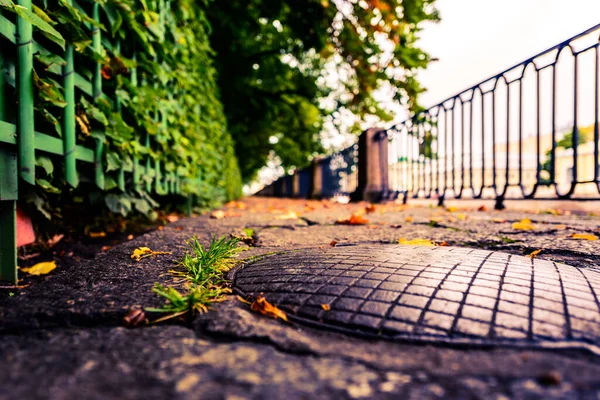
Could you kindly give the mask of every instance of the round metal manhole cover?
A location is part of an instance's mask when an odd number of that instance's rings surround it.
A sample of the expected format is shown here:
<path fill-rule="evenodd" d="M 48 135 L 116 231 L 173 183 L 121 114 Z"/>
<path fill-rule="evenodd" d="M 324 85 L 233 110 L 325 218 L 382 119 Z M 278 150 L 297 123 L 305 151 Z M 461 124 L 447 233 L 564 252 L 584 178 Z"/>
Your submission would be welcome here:
<path fill-rule="evenodd" d="M 600 271 L 492 251 L 447 247 L 419 247 L 396 245 L 348 246 L 323 249 L 308 249 L 265 258 L 233 272 L 233 288 L 248 299 L 263 293 L 267 300 L 285 310 L 292 319 L 314 325 L 365 335 L 431 341 L 478 343 L 505 342 L 550 345 L 579 344 L 597 351 L 600 344 Z"/>

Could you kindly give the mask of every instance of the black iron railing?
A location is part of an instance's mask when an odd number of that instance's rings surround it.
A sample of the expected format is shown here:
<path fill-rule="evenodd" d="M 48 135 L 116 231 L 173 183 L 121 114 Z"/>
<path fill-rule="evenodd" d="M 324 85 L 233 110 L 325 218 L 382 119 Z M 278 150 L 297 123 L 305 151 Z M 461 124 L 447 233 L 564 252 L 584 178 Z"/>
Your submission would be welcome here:
<path fill-rule="evenodd" d="M 445 198 L 495 198 L 500 208 L 504 199 L 565 198 L 584 200 L 597 199 L 600 193 L 599 142 L 599 64 L 600 24 L 509 68 L 386 130 L 389 140 L 389 189 L 406 199 L 411 197 L 438 198 L 442 203 Z"/>
<path fill-rule="evenodd" d="M 258 193 L 263 195 L 309 197 L 331 197 L 337 195 L 350 195 L 354 199 L 380 200 L 398 198 L 436 198 L 441 205 L 445 199 L 496 199 L 496 208 L 502 208 L 505 199 L 553 199 L 600 200 L 599 131 L 600 73 L 600 28 L 599 24 L 487 79 L 388 129 L 366 131 L 359 143 L 318 162 L 288 178 L 281 178 Z"/>

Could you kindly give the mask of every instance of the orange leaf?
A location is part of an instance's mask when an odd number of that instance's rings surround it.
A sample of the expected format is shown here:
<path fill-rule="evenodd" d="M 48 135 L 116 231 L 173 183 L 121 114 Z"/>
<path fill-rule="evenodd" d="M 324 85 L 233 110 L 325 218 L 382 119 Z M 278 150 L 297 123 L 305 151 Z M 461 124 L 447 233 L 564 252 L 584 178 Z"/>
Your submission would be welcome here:
<path fill-rule="evenodd" d="M 266 316 L 277 319 L 278 318 L 283 320 L 288 321 L 286 314 L 278 308 L 267 301 L 263 294 L 260 294 L 251 305 L 251 310 L 259 313 Z"/>
<path fill-rule="evenodd" d="M 369 223 L 369 220 L 364 218 L 361 214 L 360 212 L 357 212 L 353 214 L 347 219 L 338 219 L 335 224 L 350 225 L 365 225 Z"/>
<path fill-rule="evenodd" d="M 332 247 L 335 247 L 337 243 L 337 241 L 333 240 L 332 240 L 329 245 Z"/>
<path fill-rule="evenodd" d="M 371 213 L 372 213 L 376 211 L 376 206 L 372 204 L 370 204 L 365 207 L 366 214 Z"/>
<path fill-rule="evenodd" d="M 480 206 L 477 210 L 481 212 L 487 211 L 487 207 L 485 205 L 481 205 L 483 206 Z"/>
<path fill-rule="evenodd" d="M 536 250 L 532 252 L 527 256 L 532 259 L 533 259 L 537 257 L 537 255 L 541 253 L 542 251 L 542 249 L 537 249 L 539 250 Z"/>
<path fill-rule="evenodd" d="M 103 232 L 90 232 L 88 235 L 89 237 L 93 239 L 98 238 L 106 237 L 106 233 L 102 231 Z"/>
<path fill-rule="evenodd" d="M 331 308 L 330 305 L 326 304 L 322 304 L 321 306 L 323 310 L 328 311 L 330 311 Z"/>
<path fill-rule="evenodd" d="M 598 238 L 596 235 L 590 234 L 572 234 L 571 237 L 571 238 L 575 239 L 586 240 L 594 241 L 599 239 Z"/>
<path fill-rule="evenodd" d="M 409 223 L 412 222 L 413 222 L 413 218 L 412 216 L 408 216 L 405 218 L 405 222 Z"/>

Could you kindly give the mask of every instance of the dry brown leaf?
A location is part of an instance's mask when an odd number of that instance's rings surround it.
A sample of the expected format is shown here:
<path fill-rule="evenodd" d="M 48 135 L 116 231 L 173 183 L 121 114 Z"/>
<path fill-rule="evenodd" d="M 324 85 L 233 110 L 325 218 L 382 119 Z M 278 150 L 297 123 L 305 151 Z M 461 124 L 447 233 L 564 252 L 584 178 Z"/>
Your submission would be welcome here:
<path fill-rule="evenodd" d="M 174 214 L 169 214 L 171 215 L 166 216 L 167 221 L 172 222 L 170 223 L 178 221 L 180 219 L 179 216 L 178 216 Z"/>
<path fill-rule="evenodd" d="M 536 250 L 532 252 L 528 255 L 529 258 L 533 259 L 537 257 L 542 251 L 544 249 L 539 249 L 537 250 Z"/>
<path fill-rule="evenodd" d="M 64 235 L 62 234 L 58 235 L 55 235 L 50 239 L 47 241 L 47 244 L 50 248 L 54 246 L 64 238 Z"/>
<path fill-rule="evenodd" d="M 365 207 L 365 211 L 367 214 L 372 213 L 374 213 L 376 210 L 376 206 L 374 204 L 370 204 Z"/>
<path fill-rule="evenodd" d="M 590 234 L 572 234 L 570 237 L 574 239 L 585 240 L 593 241 L 598 240 L 598 237 L 596 235 Z"/>
<path fill-rule="evenodd" d="M 527 231 L 536 229 L 535 225 L 532 224 L 532 222 L 529 218 L 525 218 L 518 222 L 516 222 L 512 224 L 512 228 L 516 230 L 523 230 Z"/>
<path fill-rule="evenodd" d="M 211 218 L 216 219 L 221 219 L 225 218 L 226 215 L 224 211 L 222 210 L 218 210 L 211 213 Z"/>
<path fill-rule="evenodd" d="M 50 261 L 48 262 L 44 262 L 38 263 L 34 265 L 31 267 L 25 268 L 21 268 L 21 271 L 28 273 L 30 275 L 45 275 L 56 269 L 56 262 L 54 261 Z"/>
<path fill-rule="evenodd" d="M 329 245 L 332 247 L 335 247 L 337 243 L 337 241 L 333 240 L 332 240 Z"/>
<path fill-rule="evenodd" d="M 458 220 L 452 216 L 448 216 L 448 222 L 455 222 Z"/>
<path fill-rule="evenodd" d="M 360 212 L 357 212 L 353 214 L 347 219 L 338 219 L 335 224 L 346 225 L 365 225 L 369 223 L 368 219 L 364 218 Z"/>
<path fill-rule="evenodd" d="M 251 310 L 259 313 L 266 316 L 277 319 L 278 318 L 283 320 L 288 321 L 286 314 L 278 308 L 267 301 L 263 294 L 260 294 L 251 305 Z"/>
<path fill-rule="evenodd" d="M 324 311 L 330 311 L 331 308 L 329 304 L 322 304 L 321 306 Z"/>
<path fill-rule="evenodd" d="M 147 325 L 148 321 L 143 310 L 138 308 L 131 308 L 123 318 L 123 323 L 125 327 L 130 328 L 134 328 L 139 326 L 146 323 Z"/>
<path fill-rule="evenodd" d="M 477 210 L 478 211 L 483 212 L 487 211 L 487 207 L 484 205 L 480 206 Z"/>
<path fill-rule="evenodd" d="M 406 238 L 402 238 L 400 239 L 399 239 L 398 243 L 404 245 L 427 246 L 431 246 L 432 247 L 436 245 L 435 242 L 432 241 L 428 239 L 418 238 L 410 240 L 404 239 Z"/>

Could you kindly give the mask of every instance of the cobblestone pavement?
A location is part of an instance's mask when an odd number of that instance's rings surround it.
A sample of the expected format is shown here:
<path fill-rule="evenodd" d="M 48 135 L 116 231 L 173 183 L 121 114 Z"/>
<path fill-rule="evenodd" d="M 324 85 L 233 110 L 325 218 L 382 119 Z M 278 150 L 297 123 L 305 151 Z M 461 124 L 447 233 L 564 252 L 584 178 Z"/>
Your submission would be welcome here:
<path fill-rule="evenodd" d="M 600 216 L 567 214 L 558 210 L 542 210 L 536 213 L 419 207 L 390 204 L 371 207 L 364 203 L 344 205 L 330 202 L 249 198 L 224 208 L 225 213 L 193 217 L 179 221 L 101 253 L 93 260 L 52 274 L 0 302 L 0 398 L 91 398 L 176 398 L 229 399 L 252 398 L 540 398 L 600 398 L 600 358 L 591 346 L 541 348 L 517 337 L 517 346 L 493 343 L 485 334 L 478 343 L 422 342 L 408 338 L 383 338 L 359 336 L 307 325 L 295 320 L 287 323 L 267 318 L 250 311 L 249 306 L 232 296 L 187 324 L 167 324 L 131 329 L 121 328 L 123 315 L 131 306 L 155 307 L 161 302 L 151 291 L 154 282 L 173 283 L 175 278 L 168 272 L 185 252 L 185 240 L 195 235 L 206 244 L 213 235 L 241 234 L 243 229 L 253 229 L 254 243 L 241 255 L 251 266 L 286 257 L 293 264 L 293 255 L 331 254 L 365 247 L 367 254 L 377 254 L 383 247 L 397 253 L 398 240 L 426 239 L 442 245 L 426 251 L 450 251 L 457 246 L 464 253 L 515 255 L 518 260 L 536 250 L 542 250 L 531 263 L 545 267 L 560 265 L 560 276 L 588 276 L 588 299 L 569 288 L 569 278 L 563 279 L 562 299 L 545 299 L 564 306 L 559 310 L 548 309 L 547 304 L 523 309 L 522 319 L 558 326 L 556 313 L 588 324 L 569 332 L 582 331 L 582 343 L 598 343 L 598 301 L 594 276 L 600 272 L 600 240 L 573 239 L 573 234 L 600 235 Z M 135 262 L 129 258 L 134 248 L 145 245 L 159 251 L 172 251 L 173 255 L 157 256 Z M 440 307 L 440 314 L 456 316 L 451 299 L 433 304 L 437 297 L 430 294 L 429 309 Z M 368 221 L 365 225 L 340 225 L 334 223 L 357 212 Z M 514 229 L 513 224 L 529 217 L 533 230 Z M 519 322 L 518 301 L 509 300 L 513 321 Z M 539 309 L 547 313 L 532 319 L 527 310 Z M 469 329 L 486 317 L 482 314 L 473 318 Z M 444 333 L 454 338 L 455 331 L 445 329 Z M 582 304 L 570 303 L 568 296 L 575 298 Z M 441 283 L 432 290 L 442 293 Z"/>

